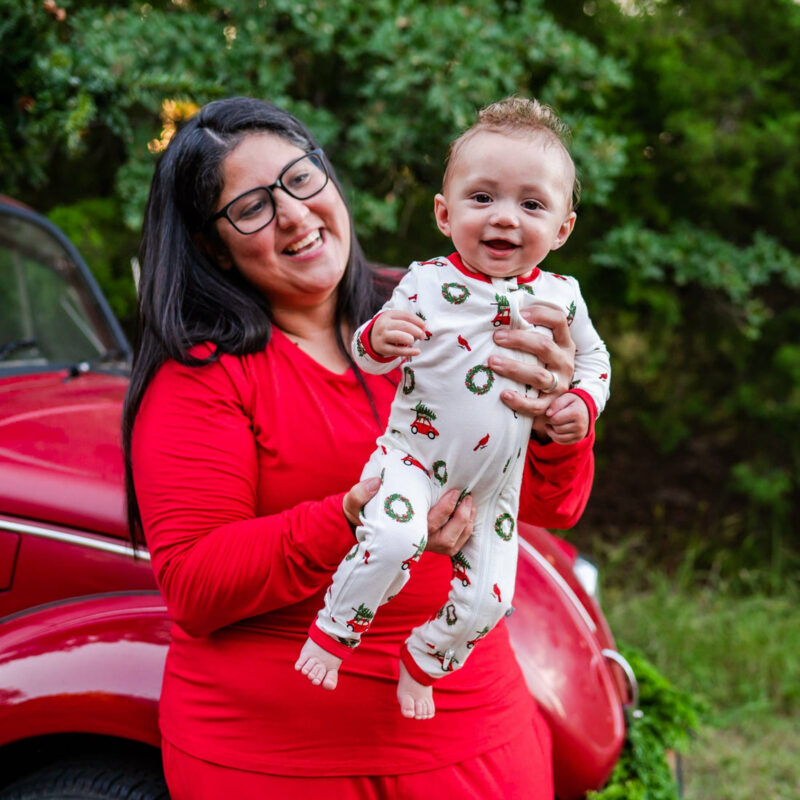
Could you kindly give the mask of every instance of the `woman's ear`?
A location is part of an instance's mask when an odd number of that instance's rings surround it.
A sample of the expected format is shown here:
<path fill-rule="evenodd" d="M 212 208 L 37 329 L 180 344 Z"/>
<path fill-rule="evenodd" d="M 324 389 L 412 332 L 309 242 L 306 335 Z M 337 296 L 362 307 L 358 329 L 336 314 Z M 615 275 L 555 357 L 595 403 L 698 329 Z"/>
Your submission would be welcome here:
<path fill-rule="evenodd" d="M 434 212 L 437 225 L 439 229 L 446 237 L 450 238 L 450 234 L 451 228 L 449 220 L 449 212 L 446 200 L 443 194 L 439 193 L 434 197 Z"/>

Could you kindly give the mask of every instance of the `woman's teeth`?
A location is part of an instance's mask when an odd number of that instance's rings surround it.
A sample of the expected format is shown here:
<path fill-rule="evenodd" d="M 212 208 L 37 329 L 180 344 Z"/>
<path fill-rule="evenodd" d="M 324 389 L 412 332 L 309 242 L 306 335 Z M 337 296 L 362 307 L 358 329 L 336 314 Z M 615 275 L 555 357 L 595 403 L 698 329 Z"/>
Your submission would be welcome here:
<path fill-rule="evenodd" d="M 311 232 L 302 239 L 294 243 L 286 248 L 284 251 L 290 254 L 296 254 L 303 250 L 315 245 L 319 242 L 321 242 L 321 236 L 319 230 Z"/>

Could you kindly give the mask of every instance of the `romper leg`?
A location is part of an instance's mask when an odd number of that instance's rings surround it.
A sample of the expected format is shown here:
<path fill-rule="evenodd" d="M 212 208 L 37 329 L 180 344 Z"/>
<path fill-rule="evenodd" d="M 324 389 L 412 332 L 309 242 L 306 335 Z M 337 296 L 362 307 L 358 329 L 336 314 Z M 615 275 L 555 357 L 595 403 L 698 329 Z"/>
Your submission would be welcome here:
<path fill-rule="evenodd" d="M 447 601 L 434 618 L 413 630 L 406 644 L 407 653 L 419 669 L 432 680 L 460 667 L 471 653 L 474 647 L 510 610 L 514 587 L 518 548 L 515 519 L 510 512 L 500 510 L 509 506 L 501 504 L 495 508 L 479 511 L 472 537 L 467 542 L 461 552 L 451 559 L 453 564 L 453 576 Z M 413 674 L 413 668 L 404 657 L 404 662 Z M 414 676 L 422 682 L 420 674 Z"/>
<path fill-rule="evenodd" d="M 341 563 L 326 594 L 325 605 L 316 618 L 317 627 L 344 647 L 355 647 L 359 643 L 361 634 L 367 630 L 379 606 L 391 599 L 407 582 L 412 568 L 423 552 L 427 542 L 427 514 L 430 506 L 431 492 L 430 482 L 424 471 L 418 467 L 404 463 L 403 453 L 390 449 L 382 458 L 382 485 L 377 494 L 365 507 L 362 513 L 362 522 L 356 533 L 358 542 Z"/>

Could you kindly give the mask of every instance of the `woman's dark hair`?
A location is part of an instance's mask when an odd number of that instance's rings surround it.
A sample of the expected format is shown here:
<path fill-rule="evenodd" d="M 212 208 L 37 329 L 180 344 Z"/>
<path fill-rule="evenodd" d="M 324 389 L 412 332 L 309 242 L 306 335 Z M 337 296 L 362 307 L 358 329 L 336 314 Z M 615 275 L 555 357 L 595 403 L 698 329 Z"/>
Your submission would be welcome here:
<path fill-rule="evenodd" d="M 134 422 L 146 388 L 163 362 L 170 358 L 191 366 L 202 366 L 224 354 L 243 355 L 263 350 L 271 335 L 269 301 L 234 269 L 222 270 L 212 254 L 224 247 L 214 227 L 205 224 L 216 208 L 223 186 L 222 164 L 227 156 L 247 135 L 269 132 L 307 151 L 319 147 L 306 127 L 288 112 L 266 102 L 244 96 L 210 102 L 180 128 L 157 163 L 146 207 L 139 257 L 140 275 L 137 330 L 131 378 L 124 406 L 122 428 L 126 481 L 127 511 L 131 541 L 136 544 L 142 541 L 141 519 L 134 486 L 131 461 L 131 441 Z M 380 301 L 369 266 L 355 236 L 350 213 L 351 251 L 337 294 L 335 333 L 342 353 L 353 363 L 340 332 L 343 321 L 355 328 L 377 311 Z M 190 348 L 205 341 L 215 346 L 212 355 L 203 360 L 189 355 Z M 332 181 L 344 200 L 344 192 L 329 161 L 324 157 Z M 366 391 L 360 371 L 355 371 Z"/>

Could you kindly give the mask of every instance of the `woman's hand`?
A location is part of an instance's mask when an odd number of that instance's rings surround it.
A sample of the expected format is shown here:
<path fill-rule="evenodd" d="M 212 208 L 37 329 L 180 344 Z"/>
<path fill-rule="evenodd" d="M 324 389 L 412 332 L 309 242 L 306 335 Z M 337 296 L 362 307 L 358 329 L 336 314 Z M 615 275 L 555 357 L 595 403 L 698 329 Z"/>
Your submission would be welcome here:
<path fill-rule="evenodd" d="M 471 496 L 467 494 L 459 504 L 458 502 L 461 492 L 456 488 L 445 493 L 431 509 L 428 514 L 428 537 L 426 550 L 450 556 L 454 555 L 460 551 L 472 534 L 476 510 Z"/>
<path fill-rule="evenodd" d="M 445 493 L 430 510 L 428 516 L 428 537 L 426 549 L 438 553 L 451 556 L 459 552 L 472 533 L 475 514 L 475 510 L 472 498 L 468 495 L 458 504 L 461 491 L 454 489 Z M 375 496 L 380 486 L 380 479 L 376 477 L 359 482 L 344 496 L 343 503 L 344 515 L 353 527 L 357 527 L 360 521 L 359 514 L 364 505 Z"/>
<path fill-rule="evenodd" d="M 360 523 L 360 512 L 367 502 L 374 497 L 381 485 L 381 480 L 377 477 L 373 477 L 361 481 L 353 486 L 343 498 L 343 509 L 346 519 L 353 528 L 357 527 Z"/>
<path fill-rule="evenodd" d="M 520 361 L 509 352 L 508 356 L 492 355 L 489 359 L 489 366 L 499 374 L 539 390 L 539 398 L 526 398 L 522 393 L 509 390 L 503 392 L 502 398 L 506 405 L 519 413 L 534 417 L 545 414 L 552 401 L 568 390 L 574 374 L 575 345 L 571 337 L 565 314 L 561 311 L 547 306 L 536 305 L 521 312 L 523 317 L 530 323 L 551 329 L 553 337 L 530 330 L 500 330 L 494 333 L 494 341 L 502 347 L 534 354 L 544 366 L 538 366 Z"/>

